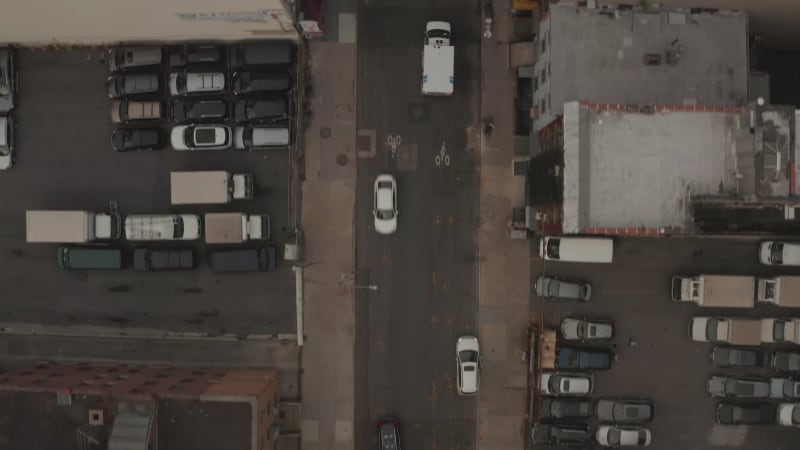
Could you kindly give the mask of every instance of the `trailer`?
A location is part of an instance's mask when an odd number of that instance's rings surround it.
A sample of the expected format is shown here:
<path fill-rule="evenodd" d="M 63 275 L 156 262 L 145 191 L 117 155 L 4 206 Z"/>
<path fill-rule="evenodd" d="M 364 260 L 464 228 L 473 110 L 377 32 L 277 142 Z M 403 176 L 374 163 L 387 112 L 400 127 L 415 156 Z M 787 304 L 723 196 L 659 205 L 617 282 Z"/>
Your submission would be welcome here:
<path fill-rule="evenodd" d="M 689 334 L 692 339 L 699 342 L 726 343 L 734 345 L 757 346 L 761 344 L 762 324 L 760 320 L 754 319 L 725 318 L 711 317 L 693 317 L 689 323 Z"/>
<path fill-rule="evenodd" d="M 171 189 L 171 201 L 172 205 L 185 204 L 215 204 L 228 203 L 234 200 L 253 198 L 254 188 L 253 175 L 248 173 L 232 173 L 225 171 L 174 171 L 170 173 Z"/>
<path fill-rule="evenodd" d="M 243 243 L 249 240 L 265 240 L 270 238 L 270 216 L 267 214 L 247 214 L 239 212 L 232 213 L 209 213 L 205 215 L 205 242 L 211 244 Z"/>
<path fill-rule="evenodd" d="M 120 218 L 115 212 L 109 213 L 98 213 L 82 210 L 28 210 L 26 214 L 26 241 L 32 243 L 83 243 L 105 239 L 118 239 L 121 234 Z"/>
<path fill-rule="evenodd" d="M 755 278 L 751 276 L 721 275 L 676 275 L 672 277 L 671 290 L 671 297 L 674 302 L 694 302 L 698 305 L 704 307 L 751 308 L 755 306 Z"/>

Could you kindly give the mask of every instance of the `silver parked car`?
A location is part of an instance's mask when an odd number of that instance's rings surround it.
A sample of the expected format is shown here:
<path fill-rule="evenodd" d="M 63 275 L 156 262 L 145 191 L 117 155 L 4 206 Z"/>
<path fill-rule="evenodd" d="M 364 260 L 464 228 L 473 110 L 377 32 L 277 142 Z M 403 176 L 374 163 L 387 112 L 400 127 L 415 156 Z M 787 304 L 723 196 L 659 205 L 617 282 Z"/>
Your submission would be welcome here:
<path fill-rule="evenodd" d="M 545 276 L 539 276 L 534 284 L 535 291 L 538 296 L 548 300 L 589 301 L 591 294 L 591 285 L 586 282 L 574 280 L 568 280 L 560 278 Z"/>
<path fill-rule="evenodd" d="M 773 356 L 771 364 L 774 371 L 786 373 L 800 373 L 800 352 L 778 351 Z"/>
<path fill-rule="evenodd" d="M 765 398 L 769 397 L 770 389 L 770 384 L 768 380 L 762 378 L 713 375 L 709 377 L 707 384 L 707 391 L 712 397 L 723 398 Z"/>
<path fill-rule="evenodd" d="M 777 398 L 792 399 L 796 399 L 800 398 L 800 381 L 787 378 L 770 378 L 770 397 Z"/>
<path fill-rule="evenodd" d="M 765 351 L 757 348 L 719 346 L 715 346 L 712 350 L 710 356 L 713 366 L 720 368 L 745 367 L 765 367 L 768 361 L 768 356 Z"/>
<path fill-rule="evenodd" d="M 623 424 L 626 423 L 643 423 L 652 420 L 654 415 L 654 406 L 651 401 L 642 399 L 602 399 L 597 402 L 596 411 L 597 418 L 604 421 Z"/>
<path fill-rule="evenodd" d="M 641 427 L 632 427 L 610 426 L 606 425 L 598 427 L 595 437 L 597 441 L 601 446 L 608 447 L 631 446 L 640 446 L 644 447 L 649 445 L 651 441 L 651 433 L 648 429 Z"/>
<path fill-rule="evenodd" d="M 542 393 L 546 395 L 569 396 L 580 396 L 589 394 L 593 391 L 594 378 L 592 374 L 573 372 L 543 372 L 540 376 L 540 389 Z"/>
<path fill-rule="evenodd" d="M 611 339 L 614 335 L 614 323 L 609 321 L 604 321 L 584 319 L 578 319 L 566 318 L 561 323 L 560 329 L 563 338 L 573 340 L 604 340 Z"/>
<path fill-rule="evenodd" d="M 118 47 L 112 48 L 108 51 L 107 60 L 109 71 L 123 71 L 131 68 L 138 67 L 157 65 L 162 62 L 163 54 L 161 47 L 155 46 L 140 46 L 136 47 Z"/>

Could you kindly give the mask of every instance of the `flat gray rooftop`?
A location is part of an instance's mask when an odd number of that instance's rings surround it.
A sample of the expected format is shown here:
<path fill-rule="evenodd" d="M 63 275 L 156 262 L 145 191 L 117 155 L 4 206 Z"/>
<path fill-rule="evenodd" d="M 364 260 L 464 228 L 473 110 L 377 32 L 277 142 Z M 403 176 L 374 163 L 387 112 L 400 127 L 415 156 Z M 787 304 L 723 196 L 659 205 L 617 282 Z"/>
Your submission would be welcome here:
<path fill-rule="evenodd" d="M 590 228 L 691 228 L 690 203 L 691 196 L 704 195 L 712 196 L 727 195 L 735 197 L 741 193 L 740 184 L 755 185 L 754 176 L 741 173 L 737 168 L 740 161 L 746 167 L 752 167 L 754 147 L 746 112 L 655 111 L 644 113 L 604 109 L 585 103 L 572 102 L 564 105 L 564 195 L 562 224 L 564 233 L 588 232 Z"/>
<path fill-rule="evenodd" d="M 552 114 L 558 115 L 565 102 L 583 100 L 598 103 L 676 105 L 741 106 L 747 102 L 748 60 L 747 16 L 743 13 L 730 11 L 690 14 L 687 10 L 646 12 L 636 9 L 589 9 L 565 2 L 550 5 L 549 15 L 550 89 Z M 660 55 L 660 65 L 645 65 L 648 55 Z M 673 65 L 667 60 L 678 52 L 679 56 Z"/>

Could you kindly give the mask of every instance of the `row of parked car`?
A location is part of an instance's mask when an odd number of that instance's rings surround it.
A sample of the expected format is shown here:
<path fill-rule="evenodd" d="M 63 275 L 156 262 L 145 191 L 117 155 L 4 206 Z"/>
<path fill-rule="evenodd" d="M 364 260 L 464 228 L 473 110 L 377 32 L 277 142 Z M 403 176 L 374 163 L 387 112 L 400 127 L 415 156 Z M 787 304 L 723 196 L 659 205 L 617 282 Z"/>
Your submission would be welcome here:
<path fill-rule="evenodd" d="M 194 125 L 181 125 L 173 127 L 169 136 L 169 142 L 172 148 L 179 151 L 194 150 L 221 150 L 234 149 L 251 151 L 255 150 L 288 149 L 290 144 L 290 130 L 288 126 L 272 126 L 250 125 L 234 127 L 216 124 L 198 124 Z M 168 143 L 167 133 L 163 128 L 154 126 L 144 127 L 123 127 L 115 129 L 112 133 L 111 140 L 112 149 L 119 152 L 138 151 L 153 151 L 163 149 Z"/>
<path fill-rule="evenodd" d="M 57 261 L 59 268 L 67 270 L 118 270 L 130 266 L 123 248 L 104 246 L 58 246 L 57 251 Z M 208 257 L 209 264 L 214 272 L 221 273 L 264 271 L 276 270 L 279 262 L 277 249 L 271 246 L 252 248 L 222 249 L 210 251 Z M 194 248 L 186 247 L 136 247 L 132 255 L 132 267 L 138 271 L 161 271 L 192 270 L 197 267 L 197 256 Z"/>
<path fill-rule="evenodd" d="M 0 170 L 6 170 L 11 168 L 15 161 L 15 146 L 17 123 L 14 117 L 13 112 L 17 104 L 19 81 L 16 53 L 13 48 L 9 47 L 0 48 Z"/>
<path fill-rule="evenodd" d="M 161 149 L 168 143 L 176 150 L 249 149 L 287 148 L 290 143 L 291 90 L 293 85 L 292 69 L 294 60 L 294 44 L 288 41 L 251 41 L 227 46 L 215 44 L 195 44 L 176 47 L 122 47 L 111 49 L 107 57 L 111 74 L 107 81 L 108 96 L 117 100 L 112 103 L 111 120 L 124 125 L 112 134 L 112 147 L 117 151 Z M 148 124 L 160 121 L 174 121 L 179 124 L 172 129 L 167 140 L 161 128 Z M 164 101 L 161 96 L 165 92 L 174 98 L 170 103 Z M 240 125 L 234 128 L 228 122 Z M 162 76 L 164 69 L 170 72 Z"/>

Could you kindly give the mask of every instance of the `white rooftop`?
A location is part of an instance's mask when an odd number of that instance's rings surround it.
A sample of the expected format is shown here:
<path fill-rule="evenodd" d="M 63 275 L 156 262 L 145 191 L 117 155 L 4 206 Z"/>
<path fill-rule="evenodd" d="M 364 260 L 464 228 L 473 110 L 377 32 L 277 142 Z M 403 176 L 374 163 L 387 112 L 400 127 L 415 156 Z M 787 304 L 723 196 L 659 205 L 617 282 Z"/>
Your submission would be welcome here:
<path fill-rule="evenodd" d="M 728 112 L 669 111 L 626 112 L 586 103 L 571 102 L 564 105 L 564 191 L 562 224 L 564 233 L 588 232 L 592 228 L 654 228 L 669 227 L 691 229 L 690 198 L 695 195 L 740 195 L 739 185 L 755 183 L 752 176 L 737 170 L 737 165 L 753 168 L 754 141 L 749 129 L 749 116 L 744 110 L 730 107 Z"/>
<path fill-rule="evenodd" d="M 632 104 L 726 106 L 744 106 L 748 98 L 748 43 L 746 14 L 732 11 L 693 13 L 683 10 L 645 11 L 639 9 L 592 9 L 565 2 L 551 4 L 549 12 L 549 47 L 550 98 L 547 102 L 554 116 L 560 115 L 564 102 L 583 100 L 599 103 Z M 645 65 L 646 59 L 655 59 L 658 54 L 659 65 Z"/>

